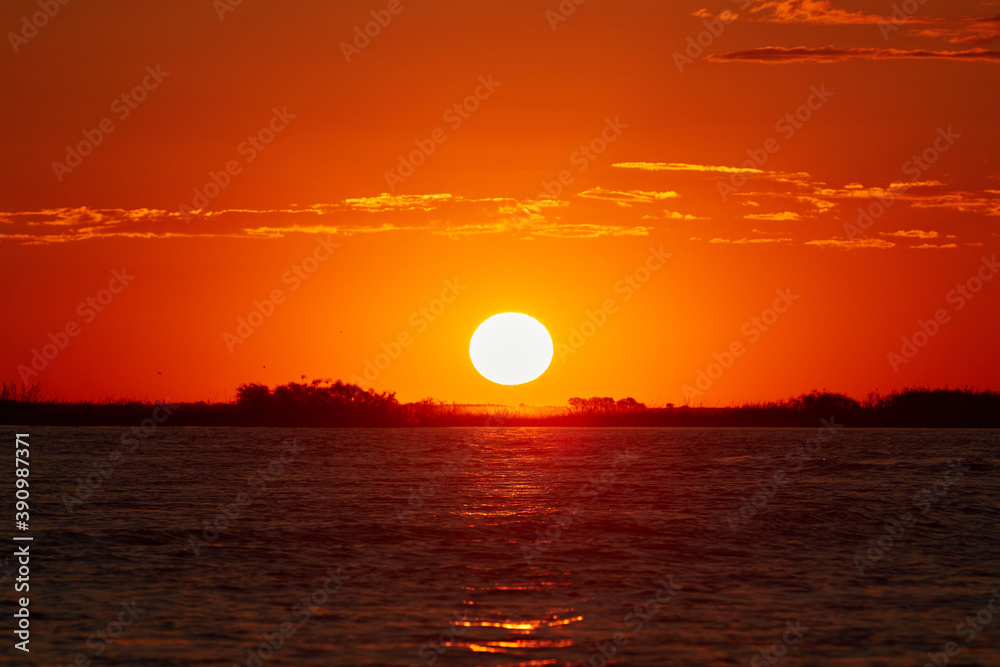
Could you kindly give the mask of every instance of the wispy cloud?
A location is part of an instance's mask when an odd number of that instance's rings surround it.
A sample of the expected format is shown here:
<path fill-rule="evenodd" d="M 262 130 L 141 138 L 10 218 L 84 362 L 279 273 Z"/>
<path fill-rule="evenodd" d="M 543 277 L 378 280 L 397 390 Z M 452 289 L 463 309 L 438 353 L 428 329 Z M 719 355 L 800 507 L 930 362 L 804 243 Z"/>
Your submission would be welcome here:
<path fill-rule="evenodd" d="M 939 234 L 935 231 L 911 230 L 900 230 L 893 232 L 879 232 L 879 235 L 883 236 L 904 238 L 927 239 L 938 238 Z"/>
<path fill-rule="evenodd" d="M 362 210 L 374 213 L 395 210 L 421 210 L 428 211 L 436 209 L 439 204 L 454 200 L 453 194 L 405 195 L 395 195 L 383 193 L 377 196 L 345 199 L 344 203 L 347 207 L 358 210 Z"/>
<path fill-rule="evenodd" d="M 261 238 L 282 238 L 289 235 L 296 234 L 335 234 L 343 232 L 341 228 L 325 225 L 292 225 L 283 227 L 262 226 L 247 228 L 243 230 L 247 236 Z"/>
<path fill-rule="evenodd" d="M 386 193 L 375 196 L 345 199 L 342 205 L 350 209 L 377 213 L 389 211 L 396 211 L 415 210 L 428 211 L 435 210 L 444 204 L 463 202 L 510 202 L 511 198 L 467 198 L 450 194 L 433 194 L 395 195 Z"/>
<path fill-rule="evenodd" d="M 995 42 L 1000 36 L 1000 22 L 996 18 L 987 21 L 979 22 L 959 27 L 939 27 L 910 30 L 909 35 L 941 39 L 947 43 L 958 44 L 987 44 Z"/>
<path fill-rule="evenodd" d="M 910 246 L 911 249 L 956 249 L 958 246 L 954 242 L 949 244 L 938 245 L 932 244 L 925 244 Z"/>
<path fill-rule="evenodd" d="M 644 215 L 642 219 L 648 219 L 652 220 L 659 219 L 665 219 L 677 221 L 683 221 L 706 220 L 710 218 L 695 215 L 682 213 L 675 211 L 665 210 L 662 214 L 656 215 Z"/>
<path fill-rule="evenodd" d="M 749 11 L 740 17 L 746 20 L 777 23 L 805 23 L 827 25 L 863 25 L 874 24 L 887 19 L 883 16 L 834 8 L 829 0 L 759 0 L 755 2 L 751 0 L 748 7 Z"/>
<path fill-rule="evenodd" d="M 938 17 L 912 14 L 906 15 L 897 10 L 889 14 L 867 13 L 860 11 L 851 11 L 834 7 L 831 0 L 748 0 L 744 5 L 744 14 L 727 13 L 727 18 L 745 21 L 790 24 L 860 26 L 873 25 L 898 27 L 902 25 L 945 26 L 936 31 L 931 29 L 914 32 L 915 34 L 928 33 L 920 36 L 942 37 L 957 43 L 975 43 L 989 40 L 989 35 L 996 36 L 998 19 L 987 17 Z M 694 15 L 703 17 L 711 14 L 706 10 L 701 10 Z"/>
<path fill-rule="evenodd" d="M 622 206 L 629 206 L 634 203 L 650 203 L 679 197 L 679 193 L 672 191 L 659 192 L 636 190 L 623 191 L 617 190 L 607 190 L 598 186 L 578 193 L 580 197 L 613 201 Z"/>
<path fill-rule="evenodd" d="M 648 236 L 653 227 L 637 225 L 629 226 L 621 226 L 579 223 L 551 223 L 547 225 L 531 226 L 530 231 L 530 236 L 538 237 L 592 239 L 601 237 Z"/>
<path fill-rule="evenodd" d="M 860 238 L 852 239 L 834 238 L 808 241 L 804 245 L 843 250 L 866 249 L 889 249 L 895 247 L 896 244 L 885 240 L 873 238 Z"/>
<path fill-rule="evenodd" d="M 717 237 L 708 241 L 708 243 L 715 244 L 759 244 L 782 243 L 790 243 L 794 239 L 788 238 L 750 238 L 730 239 Z"/>
<path fill-rule="evenodd" d="M 854 59 L 879 60 L 892 59 L 939 59 L 976 62 L 1000 62 L 1000 52 L 978 48 L 961 51 L 912 50 L 889 48 L 871 48 L 867 47 L 841 48 L 830 46 L 817 48 L 804 46 L 796 47 L 782 47 L 770 46 L 740 51 L 709 55 L 707 59 L 717 62 L 754 62 L 770 64 L 802 63 L 807 62 L 830 63 L 841 62 Z"/>
<path fill-rule="evenodd" d="M 853 183 L 840 187 L 832 187 L 821 181 L 813 181 L 805 178 L 783 180 L 771 178 L 772 190 L 759 189 L 735 192 L 733 196 L 747 198 L 751 201 L 770 199 L 791 200 L 810 205 L 820 212 L 837 210 L 840 205 L 848 203 L 852 200 L 880 200 L 884 202 L 904 202 L 915 208 L 946 208 L 958 212 L 992 217 L 1000 215 L 1000 191 L 986 190 L 979 192 L 951 191 L 946 184 L 935 180 L 903 182 L 894 182 L 887 187 L 875 186 L 865 186 L 859 183 Z M 784 187 L 780 184 L 792 184 L 794 188 Z"/>
<path fill-rule="evenodd" d="M 769 221 L 791 221 L 801 219 L 801 215 L 797 213 L 789 211 L 785 211 L 783 212 L 769 213 L 751 214 L 743 216 L 745 219 Z"/>
<path fill-rule="evenodd" d="M 711 172 L 735 174 L 764 174 L 763 170 L 752 168 L 692 164 L 684 163 L 640 162 L 622 162 L 611 165 L 616 168 L 635 169 L 650 171 L 675 171 L 698 172 Z"/>
<path fill-rule="evenodd" d="M 915 208 L 946 208 L 965 213 L 972 213 L 990 217 L 1000 216 L 1000 191 L 987 190 L 982 193 L 957 192 L 943 194 L 936 196 L 915 198 L 912 204 Z"/>
<path fill-rule="evenodd" d="M 647 162 L 614 163 L 612 167 L 657 172 L 682 172 L 702 174 L 709 178 L 734 177 L 738 175 L 745 178 L 802 185 L 808 187 L 811 176 L 806 172 L 790 172 L 767 170 L 751 167 L 738 167 L 722 165 L 705 165 L 686 163 Z"/>
<path fill-rule="evenodd" d="M 585 209 L 571 220 L 564 220 L 559 212 L 568 209 L 569 202 L 562 200 L 519 201 L 508 197 L 469 198 L 448 194 L 428 195 L 385 195 L 347 199 L 341 202 L 273 209 L 242 209 L 196 210 L 185 215 L 175 210 L 72 207 L 0 213 L 0 238 L 24 245 L 42 245 L 115 238 L 165 239 L 170 238 L 216 238 L 277 239 L 299 234 L 335 234 L 343 236 L 413 232 L 458 238 L 484 234 L 512 234 L 523 239 L 542 237 L 565 238 L 596 238 L 606 236 L 645 236 L 654 228 L 639 221 L 616 224 L 596 224 L 587 219 Z M 597 191 L 609 194 L 608 198 L 629 202 L 648 201 L 653 202 L 674 197 L 676 193 Z M 431 210 L 437 219 L 428 221 Z"/>

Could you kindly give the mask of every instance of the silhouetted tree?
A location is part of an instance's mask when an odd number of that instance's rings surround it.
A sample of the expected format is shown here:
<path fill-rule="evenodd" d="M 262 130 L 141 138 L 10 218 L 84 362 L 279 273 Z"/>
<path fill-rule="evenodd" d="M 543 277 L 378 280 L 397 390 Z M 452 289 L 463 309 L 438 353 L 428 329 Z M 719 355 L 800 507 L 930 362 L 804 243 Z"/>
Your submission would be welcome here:
<path fill-rule="evenodd" d="M 261 384 L 242 384 L 237 391 L 237 407 L 252 421 L 269 425 L 395 425 L 405 421 L 406 411 L 401 408 L 393 393 L 380 393 L 340 381 L 329 385 L 327 379 L 307 383 L 291 382 L 271 389 Z"/>
<path fill-rule="evenodd" d="M 587 398 L 573 397 L 568 400 L 571 411 L 581 413 L 596 415 L 637 412 L 647 409 L 645 405 L 630 397 L 616 401 L 611 397 L 595 397 Z"/>
<path fill-rule="evenodd" d="M 625 412 L 630 413 L 645 410 L 646 408 L 645 404 L 639 402 L 635 399 L 631 397 L 628 397 L 623 399 L 617 400 L 616 407 L 619 412 Z"/>
<path fill-rule="evenodd" d="M 815 390 L 810 393 L 801 395 L 788 401 L 788 406 L 798 410 L 825 412 L 832 412 L 841 413 L 858 409 L 860 406 L 859 402 L 843 394 L 836 393 L 820 392 Z"/>

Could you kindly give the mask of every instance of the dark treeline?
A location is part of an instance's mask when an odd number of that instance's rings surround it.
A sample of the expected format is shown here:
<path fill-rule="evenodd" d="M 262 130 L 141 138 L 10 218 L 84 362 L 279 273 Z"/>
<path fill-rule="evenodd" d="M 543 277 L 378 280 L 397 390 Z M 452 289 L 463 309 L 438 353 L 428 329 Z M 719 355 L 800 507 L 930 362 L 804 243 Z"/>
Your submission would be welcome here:
<path fill-rule="evenodd" d="M 963 427 L 1000 428 L 1000 393 L 986 390 L 910 388 L 886 394 L 871 393 L 861 402 L 841 394 L 816 391 L 783 401 L 724 407 L 680 406 L 648 407 L 632 398 L 590 397 L 569 399 L 567 407 L 540 410 L 514 407 L 456 405 L 427 399 L 414 403 L 399 403 L 394 393 L 378 392 L 338 381 L 314 380 L 308 383 L 290 383 L 273 388 L 260 384 L 245 384 L 238 388 L 236 400 L 228 403 L 183 403 L 169 407 L 163 425 L 186 426 L 371 427 L 476 426 L 710 427 L 811 427 L 831 418 L 846 427 Z M 131 426 L 150 418 L 156 406 L 149 402 L 122 400 L 71 403 L 46 400 L 39 387 L 5 385 L 0 386 L 0 423 L 32 425 L 90 425 Z"/>

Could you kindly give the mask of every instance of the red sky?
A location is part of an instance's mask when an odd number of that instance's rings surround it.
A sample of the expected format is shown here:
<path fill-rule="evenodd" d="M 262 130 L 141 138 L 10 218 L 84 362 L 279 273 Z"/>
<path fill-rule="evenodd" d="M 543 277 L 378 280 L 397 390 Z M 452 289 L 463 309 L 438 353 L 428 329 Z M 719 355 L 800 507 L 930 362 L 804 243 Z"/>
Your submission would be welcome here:
<path fill-rule="evenodd" d="M 1000 216 L 1000 134 L 997 130 L 1000 2 L 925 3 L 907 18 L 889 2 L 786 1 L 581 3 L 567 16 L 555 0 L 488 2 L 287 2 L 68 3 L 46 18 L 36 2 L 15 1 L 0 12 L 8 43 L 0 61 L 5 90 L 0 233 L 5 321 L 0 379 L 38 381 L 50 396 L 67 399 L 121 397 L 219 400 L 232 398 L 239 383 L 358 377 L 403 332 L 413 339 L 369 384 L 406 400 L 562 404 L 571 396 L 628 395 L 650 403 L 719 404 L 781 398 L 818 388 L 853 394 L 918 385 L 996 387 L 1000 280 L 993 280 Z M 530 384 L 504 388 L 479 377 L 468 358 L 468 341 L 480 321 L 505 310 L 529 313 L 547 326 L 558 348 L 548 372 Z M 224 337 L 277 289 L 283 299 L 243 343 Z M 572 334 L 610 298 L 614 311 L 586 336 Z M 779 290 L 795 297 L 782 314 L 767 313 Z M 652 249 L 668 257 L 657 271 L 643 273 Z M 903 350 L 922 322 L 934 334 Z M 459 285 L 452 303 L 434 303 L 449 283 Z M 370 41 L 352 41 L 376 18 Z M 738 341 L 744 352 L 729 363 L 725 353 Z M 107 301 L 100 312 L 86 305 L 88 297 Z M 416 151 L 412 173 L 399 162 Z M 859 207 L 876 214 L 859 226 Z"/>

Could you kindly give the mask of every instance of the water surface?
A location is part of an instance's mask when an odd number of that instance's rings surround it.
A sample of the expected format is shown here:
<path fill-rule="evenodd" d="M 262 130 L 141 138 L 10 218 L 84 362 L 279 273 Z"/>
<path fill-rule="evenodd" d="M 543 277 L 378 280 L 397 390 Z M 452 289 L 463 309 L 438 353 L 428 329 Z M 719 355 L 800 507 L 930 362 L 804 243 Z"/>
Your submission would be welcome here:
<path fill-rule="evenodd" d="M 955 627 L 987 605 L 1000 580 L 1000 483 L 997 472 L 1000 431 L 831 429 L 821 442 L 818 429 L 585 429 L 513 428 L 380 430 L 159 428 L 145 440 L 121 444 L 122 428 L 10 428 L 32 434 L 32 665 L 69 665 L 80 656 L 107 665 L 413 665 L 552 665 L 603 664 L 645 666 L 746 664 L 772 645 L 785 665 L 921 665 L 952 640 L 961 648 L 952 664 L 1000 664 L 1000 620 L 992 620 L 968 641 Z M 9 479 L 4 480 L 5 511 L 13 512 Z M 118 627 L 123 603 L 136 605 Z M 100 629 L 115 635 L 113 643 L 94 634 Z"/>

